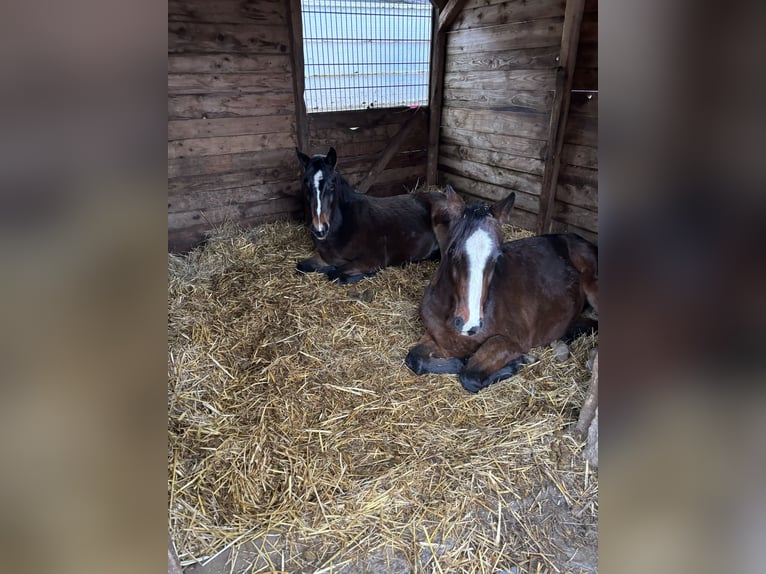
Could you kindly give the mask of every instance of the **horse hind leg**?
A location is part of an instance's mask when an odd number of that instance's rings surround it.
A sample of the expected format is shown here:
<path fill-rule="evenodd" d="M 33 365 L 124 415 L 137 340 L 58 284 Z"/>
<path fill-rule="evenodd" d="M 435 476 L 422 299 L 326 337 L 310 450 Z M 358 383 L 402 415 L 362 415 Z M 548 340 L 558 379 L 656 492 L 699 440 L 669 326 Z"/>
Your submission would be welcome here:
<path fill-rule="evenodd" d="M 580 274 L 582 287 L 587 301 L 598 314 L 598 251 L 597 247 L 578 236 L 571 236 L 568 241 L 569 256 L 570 260 L 575 268 Z"/>
<path fill-rule="evenodd" d="M 568 345 L 580 336 L 598 332 L 598 321 L 594 319 L 580 316 L 574 319 L 567 328 L 564 335 L 559 339 Z"/>

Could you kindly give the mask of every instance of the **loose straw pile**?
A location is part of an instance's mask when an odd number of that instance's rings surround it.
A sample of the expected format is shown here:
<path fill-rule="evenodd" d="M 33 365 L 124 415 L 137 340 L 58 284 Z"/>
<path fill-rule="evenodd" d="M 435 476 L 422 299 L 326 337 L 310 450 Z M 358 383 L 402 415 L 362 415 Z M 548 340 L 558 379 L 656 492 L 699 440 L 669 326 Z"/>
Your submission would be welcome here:
<path fill-rule="evenodd" d="M 585 364 L 597 338 L 584 336 L 571 346 L 572 357 L 559 364 L 548 347 L 531 351 L 541 361 L 512 378 L 473 395 L 465 392 L 454 375 L 414 376 L 402 362 L 423 331 L 417 311 L 423 290 L 438 264 L 432 262 L 386 269 L 374 277 L 350 286 L 332 284 L 319 274 L 297 275 L 295 262 L 313 253 L 307 231 L 299 224 L 282 222 L 244 231 L 230 224 L 214 231 L 207 244 L 185 256 L 169 255 L 169 370 L 168 403 L 169 527 L 183 565 L 204 562 L 225 550 L 252 566 L 247 572 L 499 572 L 516 566 L 520 572 L 581 572 L 595 567 L 598 480 L 577 455 L 582 447 L 565 432 L 576 419 L 590 376 Z M 508 227 L 509 239 L 529 233 Z"/>

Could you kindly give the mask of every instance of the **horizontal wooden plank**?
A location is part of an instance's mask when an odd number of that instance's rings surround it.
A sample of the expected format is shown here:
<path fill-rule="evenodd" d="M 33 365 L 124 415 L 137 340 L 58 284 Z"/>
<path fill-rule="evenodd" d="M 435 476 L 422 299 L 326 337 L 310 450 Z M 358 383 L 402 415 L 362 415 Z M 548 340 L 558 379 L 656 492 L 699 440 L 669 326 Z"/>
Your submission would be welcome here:
<path fill-rule="evenodd" d="M 554 202 L 553 219 L 575 225 L 583 229 L 593 232 L 597 232 L 598 228 L 598 212 L 563 202 Z"/>
<path fill-rule="evenodd" d="M 405 123 L 416 111 L 408 107 L 398 107 L 396 108 L 388 108 L 315 113 L 308 114 L 309 130 L 332 129 L 367 128 L 385 124 L 391 124 L 400 125 Z M 414 121 L 427 121 L 425 114 L 420 114 L 424 118 Z"/>
<path fill-rule="evenodd" d="M 459 89 L 445 88 L 443 106 L 478 109 L 486 109 L 524 113 L 550 113 L 553 97 L 553 92 L 537 91 L 489 90 Z"/>
<path fill-rule="evenodd" d="M 168 73 L 178 74 L 199 73 L 218 74 L 255 72 L 268 75 L 285 74 L 290 76 L 292 68 L 290 56 L 286 54 L 246 54 L 224 53 L 211 54 L 183 53 L 181 54 L 168 54 Z"/>
<path fill-rule="evenodd" d="M 460 193 L 466 193 L 481 199 L 486 202 L 491 203 L 498 201 L 508 196 L 513 190 L 516 194 L 515 206 L 531 213 L 537 213 L 539 206 L 539 197 L 535 195 L 525 193 L 521 190 L 508 186 L 502 186 L 482 181 L 475 180 L 465 176 L 444 170 L 440 170 L 444 184 L 449 183 Z"/>
<path fill-rule="evenodd" d="M 452 72 L 444 74 L 444 89 L 450 88 L 463 89 L 472 89 L 479 93 L 484 90 L 500 90 L 504 89 L 521 90 L 554 90 L 556 81 L 556 71 L 552 69 L 540 69 L 536 70 L 507 70 L 464 72 Z"/>
<path fill-rule="evenodd" d="M 458 108 L 450 106 L 444 106 L 442 116 L 442 124 L 455 128 L 492 134 L 506 134 L 531 139 L 544 140 L 548 137 L 549 119 L 549 114 L 536 114 L 477 109 Z"/>
<path fill-rule="evenodd" d="M 426 167 L 423 163 L 422 165 L 408 166 L 397 168 L 388 168 L 382 171 L 376 179 L 376 183 L 381 186 L 393 183 L 402 184 L 406 182 L 411 182 L 413 187 L 418 179 L 423 180 L 426 174 Z M 359 184 L 367 175 L 369 170 L 353 173 L 344 169 L 342 173 L 349 183 L 356 188 Z"/>
<path fill-rule="evenodd" d="M 556 201 L 562 201 L 580 207 L 595 211 L 598 211 L 598 174 L 597 170 L 590 169 L 568 165 L 562 165 L 559 174 L 556 196 Z"/>
<path fill-rule="evenodd" d="M 224 189 L 239 188 L 250 186 L 263 186 L 269 184 L 287 182 L 291 184 L 295 182 L 300 182 L 302 178 L 302 170 L 296 157 L 292 164 L 278 167 L 264 168 L 253 167 L 247 170 L 235 172 L 192 175 L 174 177 L 168 178 L 168 195 L 171 196 L 186 193 L 216 191 Z"/>
<path fill-rule="evenodd" d="M 288 31 L 287 26 L 272 26 L 264 24 L 243 24 L 180 22 L 169 22 L 168 43 L 168 53 L 182 53 L 186 52 L 203 53 L 220 53 L 224 52 L 247 53 L 289 53 Z"/>
<path fill-rule="evenodd" d="M 248 152 L 258 152 L 262 150 L 295 146 L 296 142 L 294 133 L 277 133 L 275 134 L 262 134 L 200 138 L 172 141 L 168 142 L 168 159 L 184 157 L 226 154 Z"/>
<path fill-rule="evenodd" d="M 452 30 L 466 29 L 524 21 L 543 18 L 558 17 L 563 17 L 565 0 L 547 0 L 530 2 L 526 0 L 507 0 L 503 2 L 481 1 L 469 1 L 454 22 Z"/>
<path fill-rule="evenodd" d="M 349 173 L 368 173 L 379 158 L 379 154 L 366 154 L 368 155 L 344 156 L 339 157 L 339 169 Z M 426 148 L 412 151 L 399 151 L 390 161 L 385 169 L 415 166 L 422 166 L 425 170 L 426 158 Z"/>
<path fill-rule="evenodd" d="M 233 205 L 251 204 L 257 202 L 272 202 L 279 199 L 290 198 L 294 200 L 302 201 L 300 181 L 296 180 L 292 182 L 280 182 L 265 184 L 205 191 L 191 191 L 168 196 L 168 213 L 175 213 L 218 208 Z"/>
<path fill-rule="evenodd" d="M 286 3 L 282 0 L 207 0 L 203 1 L 195 0 L 168 0 L 168 20 L 175 22 L 236 23 L 258 22 L 263 24 L 286 25 Z"/>
<path fill-rule="evenodd" d="M 168 122 L 168 140 L 174 140 L 206 137 L 274 133 L 293 133 L 295 129 L 295 117 L 291 115 L 275 115 L 249 118 L 231 118 L 196 120 L 173 120 Z"/>
<path fill-rule="evenodd" d="M 310 130 L 310 138 L 312 153 L 324 153 L 331 145 L 337 148 L 336 144 L 351 143 L 361 144 L 365 142 L 380 141 L 389 141 L 401 128 L 400 124 L 385 124 L 354 130 L 344 128 L 336 129 L 326 129 Z M 405 147 L 399 149 L 412 149 L 413 142 L 419 142 L 423 144 L 427 141 L 427 124 L 421 120 L 416 119 L 417 124 L 414 131 L 404 142 Z"/>
<path fill-rule="evenodd" d="M 519 190 L 534 195 L 539 195 L 542 183 L 542 176 L 535 175 L 462 159 L 456 159 L 450 156 L 439 156 L 439 169 L 446 172 L 463 176 L 469 179 L 493 184 Z"/>
<path fill-rule="evenodd" d="M 447 40 L 446 49 L 448 56 L 455 53 L 465 53 L 537 48 L 541 47 L 560 46 L 563 27 L 563 17 L 547 19 L 535 20 L 527 22 L 500 25 L 487 28 L 481 28 L 451 32 L 447 34 Z"/>
<path fill-rule="evenodd" d="M 571 232 L 577 234 L 598 246 L 598 233 L 580 228 L 574 225 L 559 221 L 554 218 L 551 225 L 551 231 L 555 233 L 564 233 Z"/>
<path fill-rule="evenodd" d="M 271 148 L 254 153 L 250 152 L 203 156 L 168 158 L 168 178 L 202 175 L 214 176 L 220 174 L 249 171 L 253 169 L 264 170 L 272 168 L 279 169 L 289 169 L 298 165 L 294 147 L 290 146 L 286 148 Z"/>
<path fill-rule="evenodd" d="M 512 155 L 498 151 L 486 150 L 467 146 L 445 145 L 440 145 L 440 155 L 454 159 L 471 161 L 497 167 L 503 169 L 543 176 L 544 164 L 543 160 Z"/>
<path fill-rule="evenodd" d="M 186 211 L 168 213 L 168 229 L 173 230 L 186 228 L 203 223 L 214 225 L 223 223 L 227 221 L 236 222 L 250 218 L 272 214 L 298 211 L 302 208 L 301 199 L 290 197 L 221 206 L 217 207 L 197 209 Z"/>
<path fill-rule="evenodd" d="M 168 98 L 168 120 L 189 119 L 206 119 L 232 117 L 247 117 L 291 114 L 295 113 L 294 101 L 292 92 L 285 93 L 245 94 L 214 94 L 183 96 L 172 96 Z"/>
<path fill-rule="evenodd" d="M 563 142 L 594 147 L 598 147 L 598 127 L 597 118 L 573 114 L 568 117 Z"/>
<path fill-rule="evenodd" d="M 335 147 L 338 157 L 338 166 L 342 174 L 347 158 L 351 159 L 364 156 L 375 159 L 369 163 L 368 170 L 388 146 L 389 139 L 381 139 L 369 141 L 356 142 L 352 140 L 347 142 L 339 141 L 334 138 L 328 139 L 312 139 L 311 146 L 312 153 L 325 153 L 331 147 Z M 427 149 L 426 138 L 418 134 L 407 139 L 400 148 L 400 153 L 418 152 Z"/>
<path fill-rule="evenodd" d="M 229 92 L 236 93 L 251 93 L 266 94 L 278 92 L 286 95 L 291 94 L 292 84 L 290 76 L 283 73 L 279 74 L 248 73 L 240 74 L 218 74 L 201 73 L 197 74 L 168 74 L 168 95 L 183 95 L 221 93 Z"/>
<path fill-rule="evenodd" d="M 598 148 L 565 143 L 562 148 L 561 161 L 562 165 L 566 164 L 593 169 L 598 169 Z"/>
<path fill-rule="evenodd" d="M 445 63 L 445 73 L 460 72 L 499 71 L 519 70 L 548 69 L 556 68 L 558 64 L 557 58 L 560 53 L 560 46 L 556 45 L 537 48 L 508 50 L 489 52 L 472 52 L 451 54 Z"/>
<path fill-rule="evenodd" d="M 514 155 L 539 159 L 543 159 L 547 149 L 547 141 L 507 135 L 483 133 L 442 125 L 440 145 L 450 144 L 474 147 L 481 149 L 495 150 Z"/>

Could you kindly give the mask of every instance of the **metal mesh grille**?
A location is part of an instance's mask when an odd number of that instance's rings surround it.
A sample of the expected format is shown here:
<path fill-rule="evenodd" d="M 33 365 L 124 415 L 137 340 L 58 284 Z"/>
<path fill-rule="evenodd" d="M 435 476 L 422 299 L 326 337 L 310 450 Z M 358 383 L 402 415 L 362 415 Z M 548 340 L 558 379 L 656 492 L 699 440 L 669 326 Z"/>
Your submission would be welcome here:
<path fill-rule="evenodd" d="M 303 39 L 305 72 L 305 102 L 308 113 L 316 112 L 402 106 L 426 105 L 428 100 L 432 5 L 429 0 L 381 0 L 368 2 L 353 0 L 302 0 Z"/>

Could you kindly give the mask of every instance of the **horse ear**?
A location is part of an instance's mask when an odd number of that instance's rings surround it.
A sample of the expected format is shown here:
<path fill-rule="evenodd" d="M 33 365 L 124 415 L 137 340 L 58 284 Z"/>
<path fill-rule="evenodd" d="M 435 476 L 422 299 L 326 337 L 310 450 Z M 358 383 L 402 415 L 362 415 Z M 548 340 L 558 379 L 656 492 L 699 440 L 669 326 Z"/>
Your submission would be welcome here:
<path fill-rule="evenodd" d="M 510 217 L 511 210 L 515 201 L 515 192 L 511 192 L 506 198 L 495 203 L 491 209 L 492 215 L 502 223 L 507 223 Z"/>
<path fill-rule="evenodd" d="M 464 202 L 457 192 L 456 192 L 449 182 L 445 187 L 445 194 L 449 204 L 455 206 L 464 207 Z"/>
<path fill-rule="evenodd" d="M 296 147 L 295 148 L 295 149 L 297 156 L 304 168 L 304 169 L 307 168 L 310 161 L 310 159 L 307 155 L 303 153 Z"/>
<path fill-rule="evenodd" d="M 331 147 L 328 152 L 326 156 L 326 161 L 330 166 L 334 168 L 336 164 L 337 159 L 336 150 L 332 147 Z"/>

